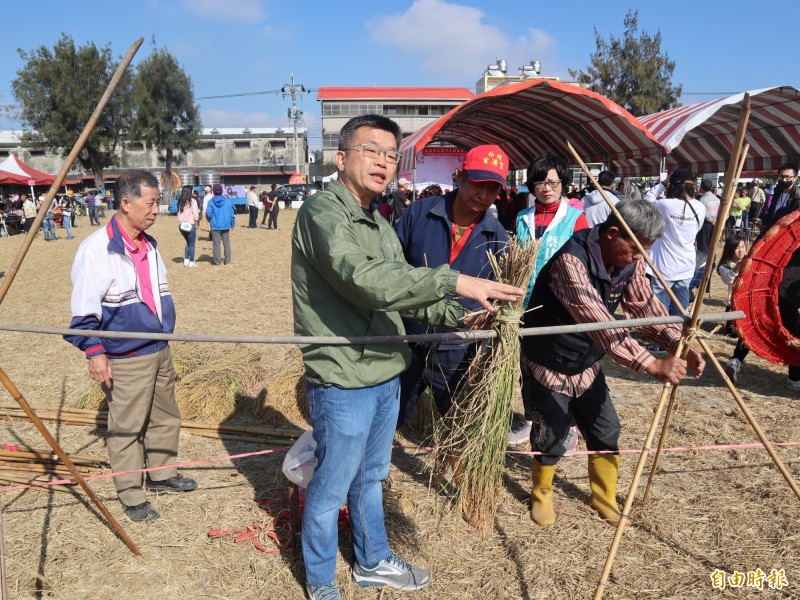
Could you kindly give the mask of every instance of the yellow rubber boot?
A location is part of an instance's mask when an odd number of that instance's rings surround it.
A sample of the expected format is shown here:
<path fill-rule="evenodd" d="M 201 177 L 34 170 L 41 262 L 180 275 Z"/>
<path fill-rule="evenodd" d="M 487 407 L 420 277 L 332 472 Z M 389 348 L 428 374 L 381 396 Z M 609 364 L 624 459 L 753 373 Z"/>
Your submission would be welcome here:
<path fill-rule="evenodd" d="M 534 458 L 532 469 L 531 512 L 531 517 L 534 522 L 541 526 L 552 526 L 555 521 L 555 514 L 552 501 L 552 482 L 555 471 L 555 465 L 544 465 Z"/>
<path fill-rule="evenodd" d="M 619 524 L 620 514 L 616 499 L 616 489 L 619 465 L 619 455 L 600 454 L 602 455 L 589 455 L 588 460 L 588 472 L 591 490 L 591 504 L 598 512 L 603 519 L 615 526 Z"/>

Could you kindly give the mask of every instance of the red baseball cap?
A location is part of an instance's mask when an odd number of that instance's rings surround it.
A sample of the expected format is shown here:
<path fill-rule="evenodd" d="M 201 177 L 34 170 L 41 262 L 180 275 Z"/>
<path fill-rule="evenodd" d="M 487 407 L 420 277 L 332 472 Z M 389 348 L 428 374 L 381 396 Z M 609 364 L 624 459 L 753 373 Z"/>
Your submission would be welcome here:
<path fill-rule="evenodd" d="M 462 165 L 462 170 L 465 176 L 472 182 L 484 182 L 488 181 L 498 183 L 507 188 L 506 181 L 506 177 L 508 173 L 508 158 L 498 145 L 481 145 L 471 149 L 467 154 Z"/>

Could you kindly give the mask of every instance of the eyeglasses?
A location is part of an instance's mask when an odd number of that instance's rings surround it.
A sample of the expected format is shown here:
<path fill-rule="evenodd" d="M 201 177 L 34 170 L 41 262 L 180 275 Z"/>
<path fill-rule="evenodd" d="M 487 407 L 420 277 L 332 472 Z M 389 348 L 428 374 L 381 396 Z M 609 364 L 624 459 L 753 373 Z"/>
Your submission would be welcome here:
<path fill-rule="evenodd" d="M 779 175 L 778 179 L 782 181 L 790 181 L 796 178 L 798 176 L 794 175 Z"/>
<path fill-rule="evenodd" d="M 543 190 L 547 186 L 552 190 L 556 189 L 557 186 L 561 185 L 561 180 L 548 180 L 535 182 L 533 184 L 534 189 L 539 190 Z"/>
<path fill-rule="evenodd" d="M 398 151 L 385 150 L 376 145 L 364 143 L 366 144 L 359 144 L 353 147 L 343 148 L 343 150 L 360 150 L 363 156 L 370 159 L 377 159 L 382 154 L 384 154 L 386 158 L 386 162 L 390 164 L 397 164 L 400 159 L 401 155 Z"/>

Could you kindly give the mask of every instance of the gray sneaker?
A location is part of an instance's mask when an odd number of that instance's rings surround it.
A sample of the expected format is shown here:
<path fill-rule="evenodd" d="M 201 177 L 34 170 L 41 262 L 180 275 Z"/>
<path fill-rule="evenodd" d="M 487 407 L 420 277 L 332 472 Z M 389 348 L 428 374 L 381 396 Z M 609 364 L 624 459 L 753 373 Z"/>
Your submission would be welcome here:
<path fill-rule="evenodd" d="M 360 565 L 356 561 L 352 574 L 352 580 L 361 586 L 382 586 L 387 585 L 396 589 L 411 591 L 425 588 L 430 582 L 430 573 L 426 570 L 409 564 L 393 553 L 385 560 L 381 561 L 374 567 L 369 569 Z"/>
<path fill-rule="evenodd" d="M 309 584 L 306 584 L 306 591 L 309 600 L 342 600 L 342 597 L 338 588 L 334 583 L 318 586 L 313 586 Z"/>

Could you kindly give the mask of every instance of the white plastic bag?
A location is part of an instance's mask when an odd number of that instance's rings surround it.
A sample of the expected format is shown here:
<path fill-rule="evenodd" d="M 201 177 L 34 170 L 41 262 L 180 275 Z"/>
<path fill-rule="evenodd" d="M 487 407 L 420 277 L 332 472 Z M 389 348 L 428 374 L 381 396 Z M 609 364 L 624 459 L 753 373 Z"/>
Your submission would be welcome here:
<path fill-rule="evenodd" d="M 307 488 L 313 474 L 317 461 L 314 453 L 317 445 L 314 439 L 311 431 L 305 431 L 298 439 L 290 449 L 285 458 L 282 467 L 282 471 L 289 480 L 302 488 Z"/>

